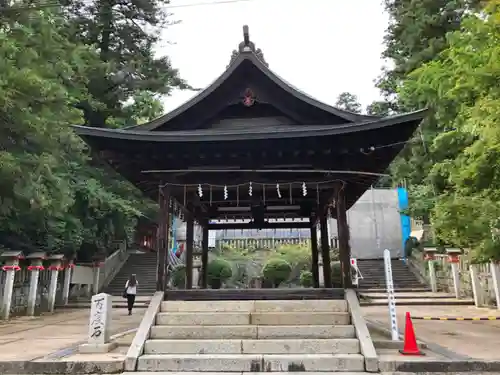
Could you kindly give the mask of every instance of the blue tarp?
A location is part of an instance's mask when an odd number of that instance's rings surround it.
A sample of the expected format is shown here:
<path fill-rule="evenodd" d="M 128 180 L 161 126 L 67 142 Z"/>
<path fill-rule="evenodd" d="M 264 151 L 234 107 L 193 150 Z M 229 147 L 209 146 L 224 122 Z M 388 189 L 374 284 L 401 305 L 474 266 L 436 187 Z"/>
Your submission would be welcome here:
<path fill-rule="evenodd" d="M 409 238 L 411 231 L 411 223 L 409 215 L 400 214 L 401 219 L 402 241 L 402 247 L 405 261 L 406 260 L 405 247 L 405 241 Z M 408 191 L 404 188 L 397 188 L 398 196 L 399 206 L 400 210 L 408 209 Z"/>

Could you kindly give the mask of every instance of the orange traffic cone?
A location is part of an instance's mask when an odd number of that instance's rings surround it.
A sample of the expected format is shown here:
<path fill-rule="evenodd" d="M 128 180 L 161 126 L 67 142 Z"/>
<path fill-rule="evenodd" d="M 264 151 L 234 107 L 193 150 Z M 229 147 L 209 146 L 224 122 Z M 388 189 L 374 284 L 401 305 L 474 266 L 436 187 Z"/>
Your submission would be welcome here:
<path fill-rule="evenodd" d="M 406 312 L 405 332 L 404 339 L 404 348 L 398 352 L 404 355 L 410 355 L 421 356 L 426 355 L 422 352 L 421 352 L 418 346 L 411 318 L 409 312 Z"/>

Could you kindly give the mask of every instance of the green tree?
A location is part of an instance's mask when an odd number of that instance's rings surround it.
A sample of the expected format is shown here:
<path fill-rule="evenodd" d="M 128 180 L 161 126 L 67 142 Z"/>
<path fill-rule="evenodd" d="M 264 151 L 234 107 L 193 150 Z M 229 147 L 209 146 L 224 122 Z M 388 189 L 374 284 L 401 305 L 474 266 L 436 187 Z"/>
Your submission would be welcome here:
<path fill-rule="evenodd" d="M 337 98 L 335 106 L 338 108 L 355 113 L 361 113 L 362 108 L 361 105 L 358 100 L 357 96 L 348 92 L 342 92 Z"/>
<path fill-rule="evenodd" d="M 0 82 L 0 184 L 0 242 L 2 246 L 28 251 L 36 250 L 78 252 L 80 256 L 92 257 L 96 253 L 106 253 L 115 240 L 131 240 L 137 218 L 142 215 L 142 207 L 153 207 L 144 202 L 136 190 L 113 173 L 91 164 L 86 146 L 71 130 L 70 125 L 82 122 L 81 112 L 71 104 L 89 98 L 84 73 L 95 63 L 99 64 L 98 54 L 91 48 L 68 40 L 66 36 L 67 24 L 64 16 L 57 8 L 53 11 L 48 8 L 40 11 L 25 10 L 4 15 L 0 28 L 0 68 L 2 75 Z"/>
<path fill-rule="evenodd" d="M 74 42 L 97 48 L 100 63 L 89 66 L 85 73 L 87 89 L 90 95 L 89 99 L 77 102 L 77 107 L 84 111 L 85 125 L 101 127 L 132 125 L 158 117 L 163 110 L 160 100 L 160 95 L 168 95 L 173 88 L 185 89 L 190 87 L 180 78 L 178 70 L 173 68 L 170 59 L 166 56 L 156 57 L 154 49 L 160 39 L 160 31 L 176 23 L 165 10 L 165 6 L 169 4 L 169 0 L 136 1 L 130 0 L 119 1 L 113 0 L 92 1 L 82 0 L 68 0 L 69 4 L 66 8 L 70 18 L 66 35 Z"/>
<path fill-rule="evenodd" d="M 434 108 L 433 103 L 428 101 L 425 93 L 406 90 L 404 99 L 399 96 L 399 88 L 403 86 L 411 74 L 424 64 L 434 61 L 449 44 L 447 35 L 460 29 L 463 18 L 480 6 L 481 0 L 384 0 L 385 9 L 390 17 L 390 23 L 385 36 L 385 48 L 382 57 L 393 62 L 394 67 L 383 71 L 377 82 L 377 86 L 384 96 L 384 101 L 373 103 L 367 110 L 370 114 L 389 114 L 415 110 L 428 106 Z M 415 134 L 413 138 L 390 167 L 393 182 L 399 183 L 404 181 L 411 191 L 408 213 L 427 222 L 438 191 L 429 175 L 434 164 L 441 157 L 435 154 L 432 146 L 435 138 L 444 131 L 441 120 L 432 111 Z"/>
<path fill-rule="evenodd" d="M 432 109 L 432 117 L 441 130 L 428 147 L 435 159 L 426 178 L 435 188 L 435 205 L 432 211 L 432 222 L 439 237 L 451 244 L 474 249 L 479 256 L 485 253 L 490 257 L 500 257 L 500 251 L 496 238 L 500 226 L 498 220 L 500 209 L 498 202 L 500 198 L 500 132 L 498 126 L 500 115 L 500 93 L 498 82 L 500 75 L 500 60 L 494 57 L 500 55 L 500 5 L 492 1 L 480 14 L 471 14 L 463 21 L 461 30 L 448 34 L 448 48 L 442 51 L 439 58 L 424 65 L 410 74 L 400 92 L 402 102 L 416 97 Z"/>
<path fill-rule="evenodd" d="M 391 115 L 393 112 L 390 104 L 386 101 L 374 101 L 369 105 L 367 106 L 366 111 L 368 115 L 378 116 L 383 117 Z"/>

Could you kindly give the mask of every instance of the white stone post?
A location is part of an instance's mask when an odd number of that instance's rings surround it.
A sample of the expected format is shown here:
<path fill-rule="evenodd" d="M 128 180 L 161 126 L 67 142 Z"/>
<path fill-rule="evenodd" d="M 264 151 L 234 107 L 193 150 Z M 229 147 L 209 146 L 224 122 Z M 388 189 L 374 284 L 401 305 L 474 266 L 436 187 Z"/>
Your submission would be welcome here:
<path fill-rule="evenodd" d="M 435 293 L 437 292 L 437 284 L 435 266 L 435 260 L 430 260 L 428 261 L 429 275 L 431 287 L 431 291 Z"/>
<path fill-rule="evenodd" d="M 62 301 L 61 301 L 63 305 L 67 305 L 69 301 L 69 296 L 70 288 L 72 273 L 74 266 L 73 260 L 68 260 L 64 268 L 65 269 L 64 274 L 64 280 L 62 297 Z"/>
<path fill-rule="evenodd" d="M 500 309 L 500 266 L 498 262 L 492 260 L 490 263 L 490 269 L 492 276 L 493 283 L 496 301 L 497 310 L 498 309 Z"/>
<path fill-rule="evenodd" d="M 390 250 L 386 249 L 384 251 L 384 260 L 385 276 L 387 292 L 388 300 L 388 304 L 391 327 L 391 336 L 393 341 L 399 341 L 399 333 L 397 320 L 396 307 L 396 303 L 393 283 L 392 268 L 391 257 Z"/>
<path fill-rule="evenodd" d="M 437 251 L 436 249 L 432 248 L 428 248 L 424 249 L 425 254 L 424 255 L 424 259 L 428 261 L 429 280 L 432 292 L 436 293 L 437 291 L 437 281 L 435 267 L 435 255 Z"/>
<path fill-rule="evenodd" d="M 448 262 L 449 262 L 451 266 L 451 270 L 453 278 L 454 292 L 457 299 L 461 298 L 460 297 L 460 286 L 459 269 L 459 265 L 461 250 L 457 249 L 447 249 L 448 258 Z"/>
<path fill-rule="evenodd" d="M 54 312 L 56 299 L 57 289 L 57 283 L 58 279 L 59 271 L 63 269 L 62 266 L 62 262 L 65 255 L 55 254 L 57 255 L 52 255 L 48 257 L 50 264 L 49 268 L 48 268 L 51 272 L 50 282 L 49 286 L 48 303 L 48 312 Z"/>
<path fill-rule="evenodd" d="M 29 254 L 26 258 L 30 260 L 30 265 L 27 267 L 30 272 L 30 282 L 28 298 L 27 307 L 27 316 L 34 316 L 35 314 L 38 286 L 40 271 L 44 269 L 43 261 L 47 255 L 43 252 L 37 252 L 35 253 Z"/>
<path fill-rule="evenodd" d="M 480 283 L 478 274 L 477 265 L 472 264 L 469 267 L 470 276 L 474 299 L 475 305 L 476 307 L 480 307 L 483 306 L 484 300 L 484 292 L 482 288 Z"/>
<path fill-rule="evenodd" d="M 117 343 L 109 343 L 110 333 L 110 327 L 112 315 L 112 298 L 109 294 L 101 293 L 93 296 L 91 302 L 91 310 L 89 324 L 88 342 L 86 344 L 80 345 L 79 350 L 83 353 L 106 353 L 117 347 Z"/>
<path fill-rule="evenodd" d="M 8 320 L 10 316 L 10 311 L 12 302 L 13 288 L 14 286 L 15 272 L 20 270 L 19 263 L 19 259 L 23 257 L 22 252 L 13 251 L 4 252 L 1 256 L 1 258 L 5 259 L 2 271 L 6 272 L 3 297 L 1 309 L 1 316 L 3 320 Z"/>
<path fill-rule="evenodd" d="M 94 261 L 93 264 L 93 278 L 92 291 L 94 295 L 99 293 L 99 284 L 100 272 L 101 262 L 99 261 Z"/>

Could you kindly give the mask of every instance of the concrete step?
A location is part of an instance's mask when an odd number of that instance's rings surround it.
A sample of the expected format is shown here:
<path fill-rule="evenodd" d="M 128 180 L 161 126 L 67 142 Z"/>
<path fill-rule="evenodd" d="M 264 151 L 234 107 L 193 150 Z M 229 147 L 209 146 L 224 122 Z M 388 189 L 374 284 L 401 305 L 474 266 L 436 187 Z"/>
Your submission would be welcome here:
<path fill-rule="evenodd" d="M 303 339 L 321 339 L 344 338 L 355 338 L 355 331 L 353 325 L 337 325 L 333 326 L 321 325 L 297 326 L 299 325 L 284 326 L 286 325 L 274 326 L 240 325 L 210 326 L 165 326 L 153 326 L 151 329 L 151 339 Z"/>
<path fill-rule="evenodd" d="M 139 357 L 137 371 L 147 371 L 202 372 L 266 372 L 301 371 L 305 372 L 324 371 L 339 371 L 343 372 L 350 371 L 360 372 L 364 371 L 364 357 L 359 354 L 317 354 L 273 355 L 228 354 L 147 354 Z"/>
<path fill-rule="evenodd" d="M 427 298 L 431 298 L 435 299 L 440 298 L 454 298 L 453 294 L 442 292 L 435 292 L 437 293 L 429 292 L 395 292 L 396 300 L 401 299 Z M 374 299 L 382 299 L 387 298 L 387 293 L 377 292 L 361 292 L 360 294 L 364 297 Z"/>
<path fill-rule="evenodd" d="M 360 345 L 358 339 L 283 339 L 239 340 L 235 339 L 229 340 L 220 339 L 214 340 L 177 340 L 147 340 L 145 344 L 144 353 L 147 354 L 356 354 L 360 353 Z"/>
<path fill-rule="evenodd" d="M 430 292 L 431 290 L 430 288 L 420 286 L 422 287 L 414 288 L 395 288 L 395 292 L 415 293 L 422 292 Z M 362 294 L 366 292 L 372 292 L 383 293 L 388 291 L 385 287 L 369 288 L 365 286 L 360 285 L 359 289 L 358 287 L 358 291 L 361 295 Z"/>
<path fill-rule="evenodd" d="M 156 325 L 160 326 L 164 325 L 169 326 L 188 326 L 192 325 L 197 326 L 215 326 L 228 325 L 232 326 L 243 325 L 247 325 L 251 324 L 250 320 L 251 320 L 249 312 L 243 311 L 245 312 L 218 312 L 215 314 L 212 312 L 162 312 L 157 314 L 156 321 Z"/>
<path fill-rule="evenodd" d="M 218 312 L 215 314 L 211 312 L 164 312 L 157 314 L 156 325 L 199 325 L 210 326 L 233 325 L 318 325 L 346 325 L 350 324 L 350 315 L 346 312 L 242 312 Z"/>
<path fill-rule="evenodd" d="M 283 326 L 292 325 L 302 326 L 305 325 L 350 325 L 350 314 L 346 312 L 325 312 L 321 311 L 301 312 L 295 312 L 261 312 L 251 313 L 251 324 L 264 326 L 285 325 Z"/>
<path fill-rule="evenodd" d="M 275 300 L 271 301 L 267 300 L 260 300 L 258 301 L 163 301 L 161 307 L 161 312 L 308 312 L 312 311 L 335 312 L 347 312 L 347 304 L 345 300 Z"/>
<path fill-rule="evenodd" d="M 249 312 L 253 310 L 254 301 L 164 301 L 161 305 L 161 312 L 193 312 L 197 313 L 206 312 L 215 312 L 219 313 L 226 312 Z"/>
<path fill-rule="evenodd" d="M 428 305 L 439 306 L 463 306 L 474 305 L 474 301 L 471 299 L 442 298 L 441 298 L 413 298 L 409 299 L 396 299 L 396 306 L 424 306 Z M 360 306 L 387 306 L 387 298 L 383 299 L 373 299 L 369 301 L 360 301 Z"/>
<path fill-rule="evenodd" d="M 254 312 L 347 312 L 347 304 L 346 300 L 280 300 L 276 301 L 263 300 L 259 301 L 254 301 Z"/>
<path fill-rule="evenodd" d="M 370 375 L 366 372 L 347 372 L 343 371 L 337 372 L 338 371 L 319 372 L 315 372 L 311 374 L 311 372 L 297 372 L 293 371 L 291 372 L 285 371 L 281 371 L 279 375 L 330 375 L 338 373 L 344 375 Z M 163 372 L 164 374 L 173 375 L 199 375 L 201 372 L 172 372 Z M 152 372 L 123 372 L 122 375 L 150 375 Z M 223 375 L 246 375 L 248 372 L 224 372 Z M 269 375 L 269 372 L 252 372 L 247 375 Z M 203 372 L 203 375 L 221 375 L 221 372 Z"/>

